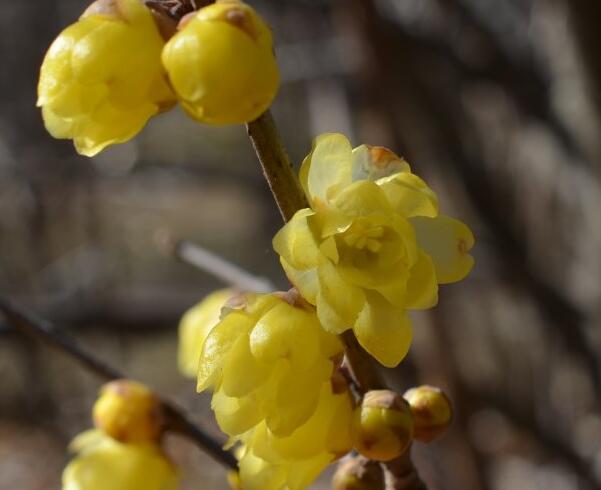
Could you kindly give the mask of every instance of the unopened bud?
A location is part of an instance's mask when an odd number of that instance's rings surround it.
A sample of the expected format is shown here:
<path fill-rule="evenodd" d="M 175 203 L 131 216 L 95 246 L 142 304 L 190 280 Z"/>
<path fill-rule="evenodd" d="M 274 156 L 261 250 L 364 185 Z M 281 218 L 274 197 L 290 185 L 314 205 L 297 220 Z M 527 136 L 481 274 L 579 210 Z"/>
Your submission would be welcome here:
<path fill-rule="evenodd" d="M 145 385 L 129 380 L 118 380 L 106 384 L 101 390 L 100 396 L 93 407 L 93 417 L 95 426 L 114 439 L 126 443 L 144 443 L 157 441 L 162 433 L 164 420 L 160 401 Z"/>
<path fill-rule="evenodd" d="M 407 450 L 413 439 L 413 419 L 409 405 L 401 396 L 389 390 L 375 390 L 367 393 L 361 404 L 356 410 L 353 423 L 353 443 L 358 452 L 370 459 L 381 461 L 388 461 L 398 457 Z"/>
<path fill-rule="evenodd" d="M 356 457 L 349 457 L 340 462 L 332 481 L 332 490 L 383 490 L 385 484 L 384 473 L 382 468 L 378 462 L 370 460 L 362 456 Z"/>
<path fill-rule="evenodd" d="M 410 405 L 414 420 L 414 435 L 416 440 L 427 443 L 435 439 L 444 433 L 451 423 L 453 414 L 450 400 L 440 388 L 425 385 L 408 390 L 404 395 L 404 397 Z"/>

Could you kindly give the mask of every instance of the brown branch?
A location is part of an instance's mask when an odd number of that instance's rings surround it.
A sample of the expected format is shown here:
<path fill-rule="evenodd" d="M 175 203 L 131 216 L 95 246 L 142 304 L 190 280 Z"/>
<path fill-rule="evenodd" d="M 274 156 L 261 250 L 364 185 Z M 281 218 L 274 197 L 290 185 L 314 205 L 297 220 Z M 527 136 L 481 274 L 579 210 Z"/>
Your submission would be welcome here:
<path fill-rule="evenodd" d="M 81 348 L 70 338 L 58 332 L 50 322 L 36 317 L 7 299 L 0 297 L 0 310 L 9 322 L 17 329 L 29 337 L 39 340 L 43 344 L 69 356 L 81 366 L 105 381 L 127 378 L 124 374 Z M 234 470 L 237 466 L 236 458 L 229 452 L 222 449 L 221 444 L 204 431 L 189 420 L 182 410 L 171 402 L 159 396 L 166 419 L 166 429 L 190 438 L 202 450 L 208 454 L 221 464 Z"/>

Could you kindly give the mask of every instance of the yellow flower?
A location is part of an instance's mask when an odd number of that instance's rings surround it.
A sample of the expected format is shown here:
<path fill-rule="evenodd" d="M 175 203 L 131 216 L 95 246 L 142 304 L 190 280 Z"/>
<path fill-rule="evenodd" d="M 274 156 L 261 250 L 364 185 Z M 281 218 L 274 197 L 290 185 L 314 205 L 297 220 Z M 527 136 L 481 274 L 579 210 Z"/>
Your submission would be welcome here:
<path fill-rule="evenodd" d="M 156 445 L 152 444 L 137 445 L 120 443 L 98 431 L 89 431 L 81 434 L 72 441 L 71 449 L 79 454 L 65 468 L 62 476 L 63 490 L 176 490 L 180 488 L 177 470 Z"/>
<path fill-rule="evenodd" d="M 163 431 L 163 415 L 160 401 L 152 391 L 142 384 L 129 380 L 123 379 L 110 382 L 103 386 L 99 397 L 93 407 L 93 415 L 95 426 L 111 437 L 121 442 L 128 443 L 145 443 L 158 441 Z"/>
<path fill-rule="evenodd" d="M 279 74 L 273 51 L 271 31 L 258 14 L 249 6 L 237 0 L 223 0 L 203 8 L 183 19 L 179 31 L 165 46 L 162 58 L 172 84 L 180 99 L 181 104 L 191 117 L 210 124 L 233 124 L 244 123 L 255 119 L 269 107 L 279 87 Z"/>
<path fill-rule="evenodd" d="M 214 389 L 212 407 L 215 412 L 217 421 L 223 431 L 232 437 L 240 435 L 264 420 L 268 428 L 275 434 L 282 437 L 290 434 L 309 419 L 317 407 L 322 386 L 330 383 L 335 368 L 341 359 L 343 347 L 338 339 L 321 328 L 313 311 L 294 306 L 287 301 L 285 295 L 254 295 L 248 294 L 239 308 L 232 309 L 211 331 L 204 343 L 198 370 L 198 390 Z"/>
<path fill-rule="evenodd" d="M 412 338 L 411 325 L 406 310 L 431 308 L 437 303 L 438 284 L 458 281 L 467 275 L 473 265 L 473 259 L 468 253 L 474 241 L 471 231 L 461 222 L 439 213 L 436 195 L 419 177 L 411 172 L 408 163 L 385 148 L 362 145 L 354 149 L 342 134 L 326 134 L 316 138 L 312 150 L 301 166 L 300 178 L 311 207 L 300 211 L 274 237 L 273 245 L 289 278 L 305 299 L 316 306 L 318 318 L 325 329 L 336 335 L 352 327 L 360 344 L 384 365 L 392 367 L 398 364 L 407 353 Z"/>
<path fill-rule="evenodd" d="M 96 2 L 78 21 L 65 29 L 51 45 L 42 64 L 38 89 L 37 105 L 41 107 L 46 129 L 56 138 L 73 139 L 78 152 L 87 156 L 93 156 L 110 144 L 128 141 L 143 128 L 149 118 L 171 105 L 174 97 L 167 83 L 160 57 L 164 42 L 149 10 L 138 0 L 116 0 L 111 4 Z"/>
<path fill-rule="evenodd" d="M 178 363 L 180 372 L 186 377 L 195 378 L 198 370 L 198 364 L 205 340 L 214 325 L 218 323 L 222 308 L 228 299 L 234 295 L 233 291 L 229 289 L 223 289 L 214 292 L 205 297 L 202 301 L 187 311 L 181 320 L 179 327 Z"/>

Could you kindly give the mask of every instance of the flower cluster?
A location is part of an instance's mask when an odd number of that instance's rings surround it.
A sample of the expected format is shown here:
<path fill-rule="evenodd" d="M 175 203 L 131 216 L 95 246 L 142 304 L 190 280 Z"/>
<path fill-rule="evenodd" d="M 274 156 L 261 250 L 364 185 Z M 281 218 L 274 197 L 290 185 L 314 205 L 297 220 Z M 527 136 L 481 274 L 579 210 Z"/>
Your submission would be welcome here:
<path fill-rule="evenodd" d="M 156 397 L 144 386 L 128 380 L 121 380 L 105 385 L 94 407 L 95 430 L 89 430 L 77 436 L 70 445 L 70 449 L 77 454 L 63 472 L 63 490 L 104 490 L 108 488 L 123 490 L 176 490 L 180 488 L 177 469 L 166 456 L 159 445 L 160 436 L 163 429 L 160 404 Z"/>
<path fill-rule="evenodd" d="M 430 308 L 437 303 L 438 284 L 454 282 L 466 276 L 472 267 L 474 259 L 468 254 L 474 240 L 469 228 L 456 219 L 439 213 L 436 195 L 423 180 L 411 172 L 408 163 L 386 148 L 363 145 L 353 149 L 347 138 L 340 134 L 324 134 L 316 139 L 311 152 L 304 161 L 300 172 L 301 182 L 311 207 L 297 212 L 275 237 L 273 243 L 288 277 L 306 300 L 315 306 L 322 326 L 329 332 L 337 334 L 351 328 L 362 346 L 381 363 L 389 367 L 397 365 L 407 353 L 412 337 L 411 324 L 406 310 Z"/>
<path fill-rule="evenodd" d="M 53 137 L 72 139 L 78 152 L 91 157 L 107 146 L 129 140 L 138 133 L 152 116 L 170 108 L 178 101 L 189 114 L 197 120 L 211 124 L 227 124 L 242 123 L 255 119 L 268 108 L 278 89 L 279 75 L 273 52 L 270 29 L 252 8 L 238 0 L 221 0 L 187 16 L 179 23 L 179 31 L 166 42 L 150 9 L 139 0 L 98 0 L 86 10 L 78 21 L 65 29 L 52 44 L 42 64 L 38 89 L 38 104 L 41 108 L 46 127 Z"/>
<path fill-rule="evenodd" d="M 198 390 L 213 389 L 212 406 L 221 429 L 230 436 L 230 444 L 241 443 L 238 453 L 240 460 L 240 479 L 245 490 L 304 489 L 330 462 L 349 451 L 351 444 L 352 402 L 345 382 L 339 379 L 337 369 L 342 359 L 343 347 L 338 338 L 322 329 L 311 309 L 298 304 L 298 297 L 293 293 L 261 295 L 248 294 L 241 296 L 237 304 L 229 304 L 221 321 L 211 329 L 204 343 L 199 365 Z"/>

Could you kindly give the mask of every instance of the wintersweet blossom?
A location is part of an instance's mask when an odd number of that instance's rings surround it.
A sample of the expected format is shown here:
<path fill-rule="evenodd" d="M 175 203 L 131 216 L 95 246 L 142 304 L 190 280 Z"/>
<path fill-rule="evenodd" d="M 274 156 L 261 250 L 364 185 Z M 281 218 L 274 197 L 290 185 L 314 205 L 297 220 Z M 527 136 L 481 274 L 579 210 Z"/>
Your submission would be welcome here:
<path fill-rule="evenodd" d="M 244 123 L 255 119 L 269 107 L 279 87 L 279 75 L 274 55 L 271 30 L 257 13 L 249 5 L 237 0 L 221 0 L 186 16 L 180 24 L 180 31 L 166 44 L 162 57 L 166 70 L 183 107 L 191 117 L 205 123 L 216 124 L 229 124 Z"/>
<path fill-rule="evenodd" d="M 437 197 L 424 181 L 411 172 L 408 163 L 388 149 L 363 145 L 354 149 L 343 134 L 324 134 L 315 139 L 311 153 L 305 158 L 299 176 L 311 208 L 298 211 L 273 239 L 274 247 L 289 278 L 306 300 L 316 306 L 318 318 L 327 331 L 336 334 L 352 328 L 360 344 L 381 363 L 389 367 L 397 365 L 407 353 L 412 337 L 412 329 L 407 310 L 431 308 L 437 303 L 438 285 L 457 281 L 469 274 L 474 262 L 469 252 L 474 242 L 473 235 L 467 226 L 458 220 L 439 213 Z"/>
<path fill-rule="evenodd" d="M 180 488 L 177 468 L 169 461 L 156 444 L 126 444 L 118 442 L 100 431 L 92 430 L 81 434 L 74 439 L 69 448 L 77 454 L 64 470 L 62 478 L 62 490 L 176 490 Z"/>
<path fill-rule="evenodd" d="M 46 129 L 56 138 L 72 139 L 78 152 L 87 156 L 93 156 L 110 144 L 125 142 L 138 133 L 152 116 L 174 104 L 174 96 L 168 84 L 160 59 L 164 42 L 148 8 L 138 0 L 114 0 L 114 2 L 95 2 L 79 20 L 65 29 L 52 44 L 43 61 L 39 80 L 37 105 L 41 107 Z"/>

